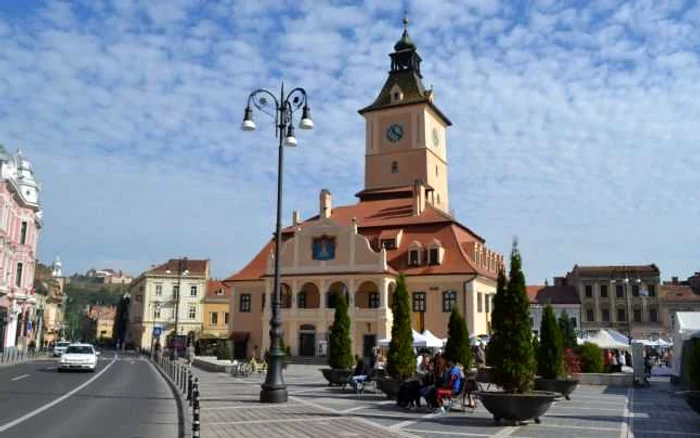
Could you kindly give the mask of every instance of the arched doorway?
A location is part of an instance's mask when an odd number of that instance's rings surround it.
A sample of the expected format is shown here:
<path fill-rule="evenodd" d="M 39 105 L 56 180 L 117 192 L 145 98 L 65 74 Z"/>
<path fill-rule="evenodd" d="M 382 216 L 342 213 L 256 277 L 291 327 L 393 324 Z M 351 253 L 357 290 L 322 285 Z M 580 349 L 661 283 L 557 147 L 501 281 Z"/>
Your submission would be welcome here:
<path fill-rule="evenodd" d="M 310 308 L 320 308 L 320 294 L 318 286 L 315 283 L 309 282 L 305 283 L 297 294 L 297 307 L 301 309 Z"/>
<path fill-rule="evenodd" d="M 332 309 L 336 307 L 338 298 L 339 297 L 344 295 L 350 305 L 348 289 L 346 285 L 342 282 L 337 281 L 331 284 L 326 293 L 326 308 Z"/>
<path fill-rule="evenodd" d="M 304 324 L 300 326 L 298 334 L 299 338 L 298 348 L 298 352 L 299 356 L 315 356 L 316 334 L 316 329 L 314 325 L 308 324 Z"/>
<path fill-rule="evenodd" d="M 354 303 L 355 301 L 355 307 L 365 309 L 372 309 L 380 307 L 379 287 L 372 281 L 365 281 L 360 285 L 355 293 Z"/>

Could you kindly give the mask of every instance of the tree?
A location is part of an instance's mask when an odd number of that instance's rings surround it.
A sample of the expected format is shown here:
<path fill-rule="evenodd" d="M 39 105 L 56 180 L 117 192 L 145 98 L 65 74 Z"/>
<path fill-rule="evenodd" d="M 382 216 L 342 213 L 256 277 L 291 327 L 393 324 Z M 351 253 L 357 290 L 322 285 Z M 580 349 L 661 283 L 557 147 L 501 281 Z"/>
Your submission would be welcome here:
<path fill-rule="evenodd" d="M 472 355 L 468 328 L 465 321 L 456 306 L 452 310 L 448 325 L 448 339 L 445 348 L 445 355 L 447 359 L 463 365 L 465 370 L 470 370 L 472 363 Z"/>
<path fill-rule="evenodd" d="M 231 350 L 228 344 L 228 341 L 224 340 L 218 340 L 215 354 L 218 360 L 232 360 L 232 355 Z"/>
<path fill-rule="evenodd" d="M 564 374 L 562 337 L 554 311 L 551 305 L 547 304 L 544 309 L 540 327 L 540 340 L 539 347 L 537 351 L 537 371 L 539 375 L 546 379 L 556 379 Z"/>
<path fill-rule="evenodd" d="M 411 319 L 408 293 L 406 288 L 404 275 L 400 275 L 397 281 L 394 293 L 393 314 L 393 319 L 390 344 L 387 359 L 387 373 L 394 378 L 404 379 L 413 375 L 416 368 L 416 359 L 413 350 L 413 338 L 411 326 Z"/>
<path fill-rule="evenodd" d="M 575 348 L 577 345 L 577 337 L 575 332 L 575 328 L 566 310 L 564 310 L 561 314 L 558 320 L 558 323 L 561 334 L 563 347 L 564 349 L 569 348 Z"/>
<path fill-rule="evenodd" d="M 337 299 L 334 316 L 334 321 L 329 340 L 329 352 L 328 363 L 331 368 L 336 369 L 348 369 L 352 367 L 353 363 L 352 351 L 350 333 L 350 328 L 351 322 L 348 313 L 348 305 L 346 297 L 342 294 L 338 294 Z"/>
<path fill-rule="evenodd" d="M 530 323 L 529 302 L 526 293 L 525 278 L 522 272 L 522 263 L 520 254 L 517 248 L 517 241 L 514 241 L 510 259 L 510 274 L 507 280 L 503 269 L 499 270 L 497 292 L 494 299 L 494 308 L 492 314 L 492 328 L 493 332 L 489 345 L 488 353 L 491 357 L 490 362 L 494 367 L 494 382 L 508 392 L 523 393 L 529 391 L 533 385 L 536 369 L 536 364 Z"/>
<path fill-rule="evenodd" d="M 580 359 L 580 368 L 583 373 L 601 373 L 603 370 L 603 350 L 595 344 L 588 342 L 586 342 L 577 348 L 577 353 Z"/>

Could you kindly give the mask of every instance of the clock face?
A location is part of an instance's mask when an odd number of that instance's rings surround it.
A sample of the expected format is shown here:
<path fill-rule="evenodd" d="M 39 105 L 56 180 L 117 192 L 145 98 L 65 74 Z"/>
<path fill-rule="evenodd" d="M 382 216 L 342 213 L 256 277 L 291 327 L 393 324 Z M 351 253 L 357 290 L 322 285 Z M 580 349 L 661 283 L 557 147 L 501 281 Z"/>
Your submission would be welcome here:
<path fill-rule="evenodd" d="M 391 142 L 394 143 L 398 142 L 403 136 L 403 132 L 404 130 L 402 125 L 394 123 L 387 128 L 386 135 L 387 139 Z"/>
<path fill-rule="evenodd" d="M 432 138 L 433 146 L 437 148 L 439 146 L 440 138 L 437 128 L 433 128 L 432 133 Z"/>

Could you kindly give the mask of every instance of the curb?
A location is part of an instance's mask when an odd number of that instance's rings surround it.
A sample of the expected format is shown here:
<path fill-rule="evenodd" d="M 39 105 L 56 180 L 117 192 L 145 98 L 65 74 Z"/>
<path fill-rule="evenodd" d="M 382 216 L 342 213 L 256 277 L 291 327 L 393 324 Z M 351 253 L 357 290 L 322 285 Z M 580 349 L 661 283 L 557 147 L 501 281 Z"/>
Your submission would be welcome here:
<path fill-rule="evenodd" d="M 187 420 L 188 416 L 185 415 L 186 409 L 185 405 L 187 405 L 179 389 L 173 380 L 156 364 L 149 358 L 145 359 L 161 376 L 165 380 L 174 396 L 177 405 L 178 415 L 178 438 L 190 438 L 191 422 Z"/>

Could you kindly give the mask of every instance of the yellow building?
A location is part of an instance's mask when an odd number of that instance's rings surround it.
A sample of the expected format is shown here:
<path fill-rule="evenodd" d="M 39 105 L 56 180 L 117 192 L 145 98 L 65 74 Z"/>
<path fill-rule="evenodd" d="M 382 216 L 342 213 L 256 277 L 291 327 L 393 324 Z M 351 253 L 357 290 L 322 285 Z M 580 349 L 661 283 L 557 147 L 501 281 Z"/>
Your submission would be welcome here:
<path fill-rule="evenodd" d="M 224 339 L 228 336 L 230 287 L 221 281 L 210 280 L 207 285 L 207 291 L 203 301 L 203 321 L 202 338 L 219 338 Z"/>
<path fill-rule="evenodd" d="M 348 299 L 354 353 L 367 353 L 381 338 L 390 337 L 392 321 L 391 298 L 399 274 L 405 274 L 413 312 L 411 325 L 419 331 L 427 329 L 439 337 L 446 337 L 449 314 L 455 306 L 462 312 L 472 334 L 487 334 L 490 327 L 490 316 L 498 269 L 503 263 L 503 257 L 487 248 L 484 239 L 452 216 L 449 209 L 447 131 L 451 123 L 435 104 L 433 91 L 425 89 L 420 68 L 421 58 L 405 29 L 391 56 L 391 68 L 385 84 L 373 103 L 359 111 L 365 120 L 365 186 L 356 196 L 360 199 L 357 204 L 334 207 L 329 190 L 320 190 L 318 214 L 304 221 L 294 214 L 292 226 L 283 230 L 280 262 L 282 279 L 282 317 L 285 343 L 294 355 L 313 356 L 325 354 L 337 295 L 344 294 Z M 225 280 L 231 287 L 231 320 L 230 335 L 237 356 L 250 355 L 255 347 L 261 352 L 269 347 L 270 298 L 273 286 L 273 244 L 271 240 L 245 267 Z"/>

